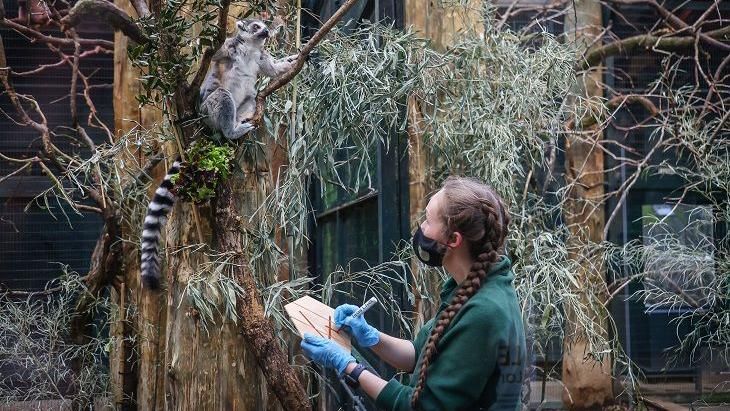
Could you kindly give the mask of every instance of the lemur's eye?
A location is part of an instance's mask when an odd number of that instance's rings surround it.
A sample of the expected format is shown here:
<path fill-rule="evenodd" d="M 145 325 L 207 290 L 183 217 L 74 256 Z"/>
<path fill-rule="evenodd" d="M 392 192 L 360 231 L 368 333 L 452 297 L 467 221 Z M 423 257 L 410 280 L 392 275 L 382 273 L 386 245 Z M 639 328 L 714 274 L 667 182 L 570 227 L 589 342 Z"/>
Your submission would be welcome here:
<path fill-rule="evenodd" d="M 256 24 L 253 24 L 252 27 L 254 30 L 258 30 L 260 29 L 260 25 Z"/>

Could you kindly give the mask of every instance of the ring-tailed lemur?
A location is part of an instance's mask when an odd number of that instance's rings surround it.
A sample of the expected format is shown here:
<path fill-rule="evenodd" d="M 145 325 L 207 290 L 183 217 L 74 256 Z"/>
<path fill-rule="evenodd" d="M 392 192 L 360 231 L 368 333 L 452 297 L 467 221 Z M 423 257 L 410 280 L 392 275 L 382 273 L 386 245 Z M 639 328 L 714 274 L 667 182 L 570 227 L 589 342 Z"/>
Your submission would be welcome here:
<path fill-rule="evenodd" d="M 271 32 L 261 20 L 243 20 L 236 23 L 237 34 L 227 39 L 214 56 L 200 91 L 200 105 L 199 112 L 208 126 L 215 130 L 220 130 L 224 137 L 231 140 L 240 138 L 255 128 L 246 120 L 254 116 L 256 105 L 256 83 L 258 74 L 261 73 L 269 77 L 276 77 L 288 71 L 293 65 L 297 54 L 275 61 L 263 47 Z"/>
<path fill-rule="evenodd" d="M 265 41 L 271 34 L 267 26 L 261 20 L 241 20 L 236 23 L 237 34 L 225 40 L 222 46 L 215 54 L 200 91 L 199 113 L 204 116 L 204 122 L 214 130 L 219 130 L 225 138 L 231 140 L 238 139 L 254 129 L 253 125 L 245 120 L 251 118 L 255 112 L 256 86 L 257 77 L 259 73 L 272 77 L 281 75 L 292 67 L 297 56 L 293 55 L 280 60 L 274 60 L 264 48 Z M 161 263 L 159 254 L 161 230 L 175 199 L 170 191 L 173 186 L 172 177 L 179 172 L 180 164 L 177 160 L 166 175 L 148 207 L 142 238 L 141 274 L 143 287 L 154 289 L 160 286 L 160 269 Z"/>
<path fill-rule="evenodd" d="M 160 281 L 160 265 L 159 246 L 161 234 L 161 229 L 174 202 L 175 198 L 171 191 L 174 185 L 172 181 L 173 176 L 179 173 L 180 165 L 180 161 L 175 161 L 165 176 L 161 184 L 156 190 L 152 200 L 148 206 L 147 214 L 144 221 L 141 245 L 141 275 L 142 283 L 145 288 L 155 289 L 159 287 Z"/>

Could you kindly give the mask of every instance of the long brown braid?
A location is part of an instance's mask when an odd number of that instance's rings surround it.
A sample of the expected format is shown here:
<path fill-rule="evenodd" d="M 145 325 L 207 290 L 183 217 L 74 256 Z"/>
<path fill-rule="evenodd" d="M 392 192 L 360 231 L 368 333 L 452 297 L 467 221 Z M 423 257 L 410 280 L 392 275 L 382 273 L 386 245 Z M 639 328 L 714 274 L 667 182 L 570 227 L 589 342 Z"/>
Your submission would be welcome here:
<path fill-rule="evenodd" d="M 411 398 L 411 407 L 415 409 L 426 380 L 429 366 L 436 356 L 438 343 L 453 319 L 464 305 L 480 288 L 492 264 L 496 262 L 503 249 L 510 218 L 503 201 L 492 188 L 474 179 L 461 177 L 450 177 L 444 183 L 442 188 L 445 200 L 441 215 L 445 222 L 447 238 L 458 231 L 468 243 L 471 256 L 474 260 L 469 273 L 454 293 L 449 305 L 443 310 L 431 332 L 424 349 L 418 381 Z"/>

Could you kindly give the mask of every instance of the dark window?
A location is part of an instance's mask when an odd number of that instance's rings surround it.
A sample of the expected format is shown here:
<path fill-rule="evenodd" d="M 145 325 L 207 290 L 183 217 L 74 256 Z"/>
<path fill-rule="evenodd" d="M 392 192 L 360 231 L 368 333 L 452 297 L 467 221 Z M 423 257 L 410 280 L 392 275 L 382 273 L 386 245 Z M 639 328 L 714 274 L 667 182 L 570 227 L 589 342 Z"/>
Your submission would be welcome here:
<path fill-rule="evenodd" d="M 355 271 L 389 260 L 398 242 L 409 237 L 408 180 L 407 138 L 393 130 L 389 137 L 390 145 L 374 144 L 370 152 L 370 161 L 368 168 L 371 179 L 356 192 L 342 189 L 331 183 L 316 181 L 310 186 L 310 195 L 315 212 L 312 221 L 311 237 L 313 242 L 309 252 L 309 269 L 322 280 L 340 266 Z M 397 27 L 402 26 L 402 2 L 398 0 L 366 0 L 356 4 L 343 20 L 395 21 Z M 325 401 L 336 407 L 347 409 L 374 408 L 374 403 L 345 387 L 341 380 L 333 380 L 334 392 L 329 392 Z M 379 304 L 365 314 L 367 321 L 386 333 L 398 335 L 400 331 L 389 320 Z M 348 287 L 335 295 L 331 306 L 347 303 L 360 305 L 369 298 L 361 287 Z M 314 14 L 324 20 L 338 8 L 343 1 L 326 2 L 316 1 L 312 4 Z M 339 172 L 346 186 L 353 186 L 358 177 L 362 178 L 365 173 L 346 163 Z M 392 370 L 366 350 L 357 350 L 384 378 L 392 374 Z M 393 290 L 401 307 L 407 307 L 405 292 L 399 285 Z M 321 196 L 321 184 L 326 184 L 325 196 Z M 313 33 L 317 26 L 311 25 L 307 32 Z M 346 155 L 344 151 L 340 155 L 344 161 Z"/>
<path fill-rule="evenodd" d="M 666 287 L 673 274 L 664 270 L 668 276 L 661 281 L 650 280 L 642 284 L 633 284 L 625 289 L 624 295 L 614 300 L 611 308 L 618 323 L 617 330 L 627 352 L 650 378 L 667 372 L 680 377 L 684 375 L 692 376 L 698 370 L 689 358 L 681 358 L 676 362 L 668 362 L 667 349 L 676 345 L 680 336 L 690 331 L 687 324 L 678 324 L 673 321 L 684 308 L 647 306 L 644 302 L 628 298 L 636 292 L 654 287 Z M 610 229 L 608 239 L 620 245 L 632 240 L 639 240 L 646 244 L 655 244 L 660 233 L 647 230 L 646 221 L 666 211 L 670 197 L 677 197 L 682 181 L 669 174 L 640 179 L 629 192 L 620 212 L 620 218 L 615 219 Z M 660 77 L 667 54 L 638 50 L 631 53 L 606 59 L 607 99 L 619 94 L 645 93 Z M 606 138 L 620 143 L 635 151 L 621 150 L 618 145 L 610 148 L 620 157 L 643 158 L 657 141 L 652 136 L 652 127 L 630 128 L 648 118 L 649 112 L 639 104 L 631 104 L 617 112 L 612 126 L 606 132 Z M 644 5 L 615 5 L 611 10 L 605 9 L 607 22 L 619 38 L 626 38 L 646 33 L 661 27 L 662 19 L 652 7 Z M 662 4 L 690 25 L 710 7 L 717 8 L 726 20 L 730 14 L 730 5 L 726 2 L 698 1 L 687 2 L 669 1 Z M 700 71 L 694 69 L 694 53 L 691 49 L 670 58 L 669 62 L 678 64 L 679 69 L 673 81 L 676 87 L 697 84 L 707 86 L 703 79 L 699 81 Z M 629 164 L 619 169 L 610 157 L 606 155 L 606 168 L 611 171 L 606 174 L 606 192 L 617 190 L 636 169 Z M 697 57 L 704 72 L 713 74 L 726 55 L 724 51 L 714 48 L 707 48 Z M 707 217 L 706 213 L 712 212 L 705 199 L 690 195 L 683 202 L 694 207 L 693 218 Z M 654 155 L 651 164 L 658 164 L 664 160 L 674 164 L 683 162 L 678 152 L 666 151 Z M 658 258 L 650 261 L 649 271 L 670 263 L 667 259 Z M 679 208 L 676 212 L 676 219 L 690 219 L 687 208 Z M 715 242 L 719 234 L 706 226 L 702 233 Z M 607 209 L 610 213 L 617 205 L 614 198 L 608 205 Z M 657 99 L 653 102 L 661 109 L 664 101 Z M 623 268 L 614 267 L 613 276 Z M 708 91 L 699 90 L 702 97 Z M 686 242 L 699 239 L 686 238 Z"/>

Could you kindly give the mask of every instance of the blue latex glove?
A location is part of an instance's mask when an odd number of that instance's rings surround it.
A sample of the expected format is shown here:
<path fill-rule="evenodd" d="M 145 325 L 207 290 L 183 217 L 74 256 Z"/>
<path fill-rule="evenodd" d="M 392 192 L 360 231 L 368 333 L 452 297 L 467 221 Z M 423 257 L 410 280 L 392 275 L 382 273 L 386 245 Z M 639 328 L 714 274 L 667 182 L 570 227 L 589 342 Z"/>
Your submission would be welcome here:
<path fill-rule="evenodd" d="M 305 355 L 315 362 L 327 368 L 331 368 L 336 369 L 339 375 L 343 374 L 348 364 L 357 360 L 354 357 L 339 345 L 332 340 L 313 335 L 305 332 L 304 337 L 300 345 Z"/>
<path fill-rule="evenodd" d="M 359 307 L 349 304 L 344 304 L 336 307 L 334 314 L 334 322 L 336 327 L 344 327 L 344 330 L 353 336 L 361 347 L 370 347 L 375 345 L 380 341 L 379 332 L 376 328 L 369 325 L 363 315 L 353 319 L 349 316 L 356 311 Z"/>

